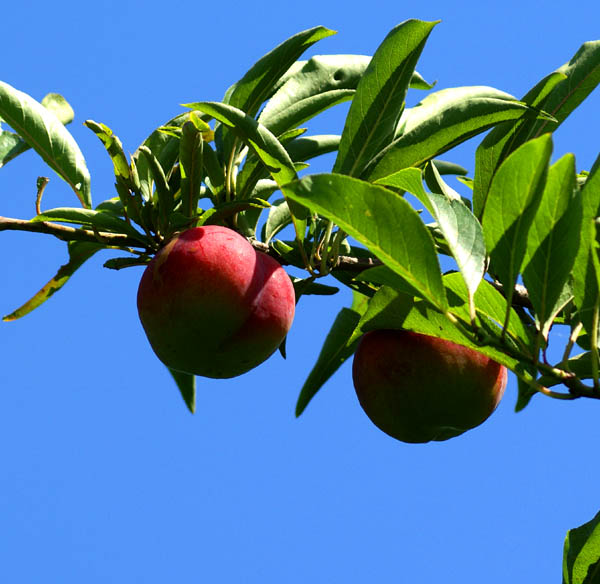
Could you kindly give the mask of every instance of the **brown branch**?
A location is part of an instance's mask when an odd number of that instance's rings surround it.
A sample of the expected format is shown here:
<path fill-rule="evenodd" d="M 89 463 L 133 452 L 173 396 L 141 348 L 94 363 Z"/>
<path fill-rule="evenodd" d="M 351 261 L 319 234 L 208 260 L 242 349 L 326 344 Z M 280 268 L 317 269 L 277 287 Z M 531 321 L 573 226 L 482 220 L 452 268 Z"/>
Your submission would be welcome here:
<path fill-rule="evenodd" d="M 146 249 L 146 246 L 139 241 L 126 235 L 107 232 L 96 232 L 80 228 L 75 228 L 47 221 L 33 222 L 25 220 L 4 217 L 0 216 L 0 231 L 11 230 L 49 234 L 63 241 L 80 241 L 105 244 L 110 246 L 119 247 L 133 247 Z"/>

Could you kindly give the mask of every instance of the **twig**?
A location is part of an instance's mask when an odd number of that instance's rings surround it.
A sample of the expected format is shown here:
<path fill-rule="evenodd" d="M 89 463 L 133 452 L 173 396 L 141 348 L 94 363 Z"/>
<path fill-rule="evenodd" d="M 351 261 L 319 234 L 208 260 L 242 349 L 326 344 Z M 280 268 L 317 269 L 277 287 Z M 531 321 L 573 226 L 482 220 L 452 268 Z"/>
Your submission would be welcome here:
<path fill-rule="evenodd" d="M 131 247 L 147 249 L 145 245 L 139 241 L 126 235 L 107 232 L 94 233 L 94 231 L 79 228 L 75 228 L 47 221 L 33 222 L 25 220 L 4 217 L 0 216 L 0 231 L 14 230 L 48 234 L 53 236 L 63 241 L 80 241 L 98 243 L 98 234 L 109 245 L 117 247 Z"/>

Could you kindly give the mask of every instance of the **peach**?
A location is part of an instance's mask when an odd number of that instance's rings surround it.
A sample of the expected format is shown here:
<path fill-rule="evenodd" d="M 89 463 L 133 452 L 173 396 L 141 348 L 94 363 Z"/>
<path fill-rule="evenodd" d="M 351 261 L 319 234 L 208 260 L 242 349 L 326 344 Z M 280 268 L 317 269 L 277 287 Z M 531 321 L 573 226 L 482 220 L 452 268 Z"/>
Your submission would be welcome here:
<path fill-rule="evenodd" d="M 189 229 L 170 240 L 149 263 L 140 281 L 137 298 L 139 317 L 151 345 L 158 358 L 172 369 L 212 378 L 229 378 L 245 373 L 267 359 L 279 346 L 291 327 L 295 309 L 295 295 L 291 280 L 278 262 L 266 254 L 255 250 L 246 239 L 231 229 L 212 225 Z"/>
<path fill-rule="evenodd" d="M 479 352 L 443 339 L 404 330 L 374 330 L 366 333 L 359 342 L 353 361 L 353 381 L 360 404 L 373 423 L 384 432 L 401 441 L 412 443 L 447 440 L 477 426 L 487 419 L 496 408 L 504 392 L 507 379 L 506 368 Z"/>

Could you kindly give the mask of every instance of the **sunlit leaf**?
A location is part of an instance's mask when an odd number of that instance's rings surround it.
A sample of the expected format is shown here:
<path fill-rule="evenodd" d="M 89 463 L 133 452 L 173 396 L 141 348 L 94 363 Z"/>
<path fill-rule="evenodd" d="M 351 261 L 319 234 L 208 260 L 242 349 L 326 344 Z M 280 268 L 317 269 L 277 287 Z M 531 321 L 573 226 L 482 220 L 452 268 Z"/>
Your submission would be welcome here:
<path fill-rule="evenodd" d="M 84 207 L 91 208 L 90 176 L 82 153 L 77 143 L 57 116 L 38 102 L 28 95 L 3 82 L 0 82 L 0 115 L 25 142 L 38 153 L 47 164 L 62 178 L 70 185 Z"/>
<path fill-rule="evenodd" d="M 331 220 L 355 239 L 364 245 L 395 272 L 401 276 L 416 294 L 425 298 L 435 306 L 445 309 L 447 305 L 441 278 L 440 268 L 431 236 L 415 210 L 400 196 L 384 188 L 339 174 L 323 174 L 308 176 L 282 187 L 286 196 Z"/>
<path fill-rule="evenodd" d="M 437 22 L 425 22 L 417 20 L 408 20 L 394 27 L 380 45 L 373 56 L 358 85 L 347 116 L 333 172 L 354 176 L 359 176 L 373 157 L 393 140 L 396 126 L 404 108 L 405 98 L 416 64 L 428 37 Z"/>

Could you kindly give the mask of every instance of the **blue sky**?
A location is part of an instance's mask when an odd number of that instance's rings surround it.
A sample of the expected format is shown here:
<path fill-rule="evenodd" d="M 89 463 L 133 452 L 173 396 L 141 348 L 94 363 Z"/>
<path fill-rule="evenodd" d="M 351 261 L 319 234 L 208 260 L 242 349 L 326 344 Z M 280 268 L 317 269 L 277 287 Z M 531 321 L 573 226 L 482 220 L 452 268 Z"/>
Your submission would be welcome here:
<path fill-rule="evenodd" d="M 366 582 L 463 583 L 550 582 L 559 579 L 565 531 L 590 519 L 599 510 L 597 450 L 599 402 L 562 403 L 538 396 L 524 412 L 515 415 L 516 385 L 513 376 L 498 411 L 482 426 L 448 442 L 423 445 L 401 444 L 378 431 L 363 414 L 354 395 L 349 363 L 323 388 L 298 421 L 293 414 L 296 398 L 336 312 L 349 301 L 348 295 L 302 298 L 287 346 L 287 362 L 276 355 L 254 371 L 234 380 L 198 380 L 198 414 L 189 415 L 167 373 L 151 351 L 137 317 L 135 298 L 141 268 L 114 272 L 102 268 L 107 252 L 87 263 L 59 295 L 23 320 L 0 325 L 0 581 L 15 583 L 228 582 L 343 583 Z M 77 112 L 71 129 L 91 169 L 95 202 L 113 196 L 111 165 L 96 137 L 81 124 L 87 118 L 108 124 L 131 152 L 157 126 L 181 111 L 180 103 L 216 99 L 264 53 L 299 30 L 322 24 L 340 32 L 313 47 L 308 55 L 328 53 L 371 54 L 392 27 L 407 18 L 443 19 L 432 33 L 417 69 L 441 88 L 459 85 L 491 85 L 518 96 L 571 57 L 583 41 L 597 39 L 600 10 L 593 1 L 578 2 L 576 13 L 551 2 L 541 10 L 532 3 L 431 2 L 419 8 L 396 2 L 351 3 L 310 1 L 288 6 L 271 0 L 239 6 L 124 1 L 90 3 L 60 2 L 33 7 L 12 3 L 3 9 L 3 64 L 0 79 L 40 99 L 49 91 L 62 92 Z M 2 231 L 0 313 L 7 314 L 37 290 L 66 259 L 65 245 L 46 236 Z M 35 178 L 40 175 L 52 176 L 43 201 L 46 208 L 76 204 L 73 194 L 30 152 L 0 170 L 0 215 L 27 218 L 34 214 Z M 589 168 L 600 150 L 600 93 L 596 90 L 555 135 L 555 158 L 573 150 L 579 170 Z M 316 127 L 321 132 L 340 133 L 344 108 L 324 116 Z M 473 143 L 445 156 L 473 170 Z"/>

